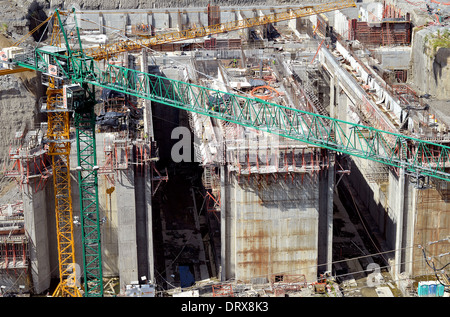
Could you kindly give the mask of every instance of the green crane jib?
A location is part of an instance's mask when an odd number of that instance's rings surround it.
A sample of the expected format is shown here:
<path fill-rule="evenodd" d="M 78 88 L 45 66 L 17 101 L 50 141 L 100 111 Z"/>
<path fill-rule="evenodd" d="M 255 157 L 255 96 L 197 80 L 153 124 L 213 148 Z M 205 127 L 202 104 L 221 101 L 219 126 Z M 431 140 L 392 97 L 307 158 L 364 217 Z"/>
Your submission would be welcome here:
<path fill-rule="evenodd" d="M 65 65 L 60 65 L 63 75 L 75 83 L 92 85 L 109 89 L 186 110 L 195 112 L 219 119 L 271 133 L 338 152 L 370 160 L 399 168 L 405 168 L 405 171 L 414 174 L 428 176 L 450 182 L 450 147 L 400 134 L 393 133 L 358 124 L 279 105 L 255 98 L 247 97 L 220 91 L 127 68 L 108 64 L 103 68 L 92 58 L 80 54 L 80 56 L 59 56 L 66 59 Z M 33 56 L 15 61 L 17 65 L 45 72 L 48 66 L 41 56 L 38 48 Z"/>
<path fill-rule="evenodd" d="M 450 147 L 403 135 L 388 132 L 369 127 L 279 105 L 255 98 L 251 98 L 145 73 L 113 65 L 107 65 L 105 70 L 100 70 L 93 60 L 77 59 L 74 63 L 80 76 L 72 77 L 75 82 L 86 83 L 118 91 L 171 106 L 205 115 L 303 142 L 338 152 L 378 162 L 399 168 L 403 168 L 410 173 L 430 176 L 450 182 Z M 90 70 L 83 73 L 86 68 Z"/>

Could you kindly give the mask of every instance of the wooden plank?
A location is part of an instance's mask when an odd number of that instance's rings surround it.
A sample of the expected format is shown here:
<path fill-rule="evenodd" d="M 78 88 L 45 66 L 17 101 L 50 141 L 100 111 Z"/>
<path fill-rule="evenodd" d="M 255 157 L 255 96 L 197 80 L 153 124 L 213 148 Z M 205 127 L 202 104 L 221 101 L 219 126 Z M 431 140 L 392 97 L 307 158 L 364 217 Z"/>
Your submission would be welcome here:
<path fill-rule="evenodd" d="M 0 72 L 0 76 L 11 74 L 22 72 L 30 71 L 34 71 L 33 70 L 25 67 L 17 67 L 19 68 L 9 69 L 1 69 Z"/>

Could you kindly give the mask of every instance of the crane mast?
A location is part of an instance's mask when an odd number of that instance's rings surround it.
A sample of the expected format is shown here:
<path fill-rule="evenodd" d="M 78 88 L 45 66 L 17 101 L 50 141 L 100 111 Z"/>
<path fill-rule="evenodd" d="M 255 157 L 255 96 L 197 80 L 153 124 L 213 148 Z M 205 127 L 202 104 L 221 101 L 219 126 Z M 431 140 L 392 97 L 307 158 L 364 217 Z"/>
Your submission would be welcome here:
<path fill-rule="evenodd" d="M 85 84 L 83 87 L 77 86 L 79 92 L 86 95 L 79 99 L 84 100 L 83 104 L 77 107 L 70 105 L 75 110 L 74 121 L 76 130 L 78 167 L 77 167 L 79 180 L 80 206 L 82 237 L 84 276 L 84 297 L 103 297 L 103 285 L 102 262 L 99 213 L 98 204 L 98 179 L 97 174 L 98 168 L 97 163 L 95 133 L 95 115 L 94 111 L 95 99 L 95 89 Z"/>
<path fill-rule="evenodd" d="M 59 275 L 60 281 L 56 289 L 53 294 L 54 297 L 80 297 L 81 295 L 77 285 L 79 273 L 75 258 L 73 231 L 73 217 L 70 172 L 70 153 L 71 149 L 70 136 L 70 126 L 69 113 L 68 109 L 64 107 L 64 101 L 62 82 L 54 72 L 50 69 L 48 77 L 47 103 L 48 129 L 47 136 L 49 143 L 49 154 L 52 159 L 53 177 L 57 234 L 59 267 Z M 55 48 L 60 47 L 60 43 L 58 34 L 60 30 L 59 25 L 62 25 L 59 14 L 55 14 L 51 43 L 51 47 Z M 56 62 L 52 56 L 48 54 L 48 64 L 51 65 Z"/>

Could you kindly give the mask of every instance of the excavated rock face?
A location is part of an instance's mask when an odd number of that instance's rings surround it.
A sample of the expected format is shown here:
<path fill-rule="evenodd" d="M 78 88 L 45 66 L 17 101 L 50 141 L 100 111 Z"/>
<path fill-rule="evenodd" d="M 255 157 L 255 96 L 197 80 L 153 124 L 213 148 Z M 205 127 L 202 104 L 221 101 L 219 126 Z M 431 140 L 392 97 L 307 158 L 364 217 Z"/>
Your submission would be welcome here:
<path fill-rule="evenodd" d="M 438 33 L 439 28 L 428 28 L 414 32 L 413 35 L 414 46 L 411 55 L 411 69 L 409 77 L 414 84 L 417 91 L 423 94 L 427 93 L 439 100 L 447 101 L 450 90 L 450 48 L 442 46 L 448 46 L 448 35 Z"/>
<path fill-rule="evenodd" d="M 205 7 L 212 2 L 209 0 L 131 0 L 113 0 L 109 1 L 99 0 L 71 0 L 67 1 L 61 0 L 53 0 L 49 2 L 52 9 L 58 7 L 70 8 L 71 5 L 75 5 L 76 8 L 85 9 L 97 10 L 101 9 L 105 10 L 116 9 L 141 9 L 164 8 L 172 8 L 179 7 L 177 8 L 196 7 Z M 216 0 L 213 5 L 228 6 L 244 6 L 265 5 L 304 4 L 311 1 L 293 0 L 274 0 L 270 1 L 262 0 Z M 321 2 L 321 0 L 315 2 Z"/>
<path fill-rule="evenodd" d="M 7 169 L 12 162 L 8 159 L 9 147 L 13 143 L 16 132 L 33 129 L 39 124 L 38 99 L 43 95 L 42 87 L 34 71 L 16 74 L 0 76 L 0 166 Z M 0 39 L 0 49 L 11 46 L 26 35 L 31 30 L 47 18 L 46 12 L 45 8 L 49 8 L 49 3 L 45 1 L 20 1 L 0 0 Z M 45 40 L 45 36 L 43 32 L 36 32 L 19 46 L 29 49 L 33 49 L 36 45 L 36 40 Z M 0 196 L 2 195 L 2 191 L 10 180 L 0 176 Z"/>

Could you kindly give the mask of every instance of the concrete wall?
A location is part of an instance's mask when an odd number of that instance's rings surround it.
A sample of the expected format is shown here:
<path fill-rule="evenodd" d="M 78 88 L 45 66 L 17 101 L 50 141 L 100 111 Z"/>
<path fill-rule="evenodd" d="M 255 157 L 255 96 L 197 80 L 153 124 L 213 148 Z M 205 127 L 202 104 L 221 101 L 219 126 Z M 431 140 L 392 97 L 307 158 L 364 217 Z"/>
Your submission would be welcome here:
<path fill-rule="evenodd" d="M 125 30 L 127 25 L 147 24 L 152 25 L 158 29 L 176 28 L 183 29 L 201 25 L 208 26 L 208 19 L 207 8 L 206 7 L 190 8 L 183 7 L 177 8 L 159 9 L 119 10 L 121 11 L 103 10 L 83 10 L 78 13 L 79 18 L 78 22 L 80 27 L 85 30 L 98 30 L 102 32 L 100 24 L 107 27 L 105 30 L 107 34 L 120 30 Z M 257 15 L 271 14 L 277 12 L 285 12 L 289 7 L 275 7 L 261 6 L 253 8 L 238 6 L 240 7 L 220 7 L 220 23 L 224 23 L 253 17 Z M 284 24 L 289 22 L 278 22 Z"/>
<path fill-rule="evenodd" d="M 273 274 L 279 273 L 294 274 L 305 274 L 308 281 L 315 281 L 317 272 L 318 250 L 319 200 L 319 184 L 308 174 L 303 175 L 295 174 L 293 182 L 290 178 L 286 183 L 282 178 L 275 181 L 272 174 L 267 181 L 264 176 L 258 181 L 256 176 L 241 176 L 240 180 L 235 173 L 231 173 L 225 187 L 226 196 L 223 202 L 222 213 L 222 227 L 223 234 L 222 243 L 222 279 L 234 278 L 238 280 L 249 281 L 253 278 L 269 277 Z"/>
<path fill-rule="evenodd" d="M 340 34 L 343 38 L 344 40 L 349 39 L 349 33 L 348 35 L 349 27 L 349 19 L 347 15 L 340 11 L 334 11 L 334 22 L 333 27 L 336 33 Z"/>
<path fill-rule="evenodd" d="M 33 188 L 25 186 L 22 196 L 24 204 L 24 209 L 25 229 L 30 238 L 29 251 L 30 249 L 30 265 L 32 282 L 35 294 L 40 294 L 48 290 L 50 286 L 51 272 L 49 253 L 49 240 L 50 238 L 48 225 L 48 217 L 52 215 L 46 211 L 53 209 L 50 207 L 51 201 L 46 199 L 46 191 L 53 190 L 48 186 L 43 190 L 35 192 Z"/>
<path fill-rule="evenodd" d="M 102 249 L 103 274 L 105 277 L 112 276 L 118 276 L 119 272 L 118 257 L 119 257 L 118 242 L 118 205 L 117 184 L 112 182 L 116 175 L 98 173 L 98 194 L 100 219 L 105 217 L 106 221 L 100 226 Z M 97 161 L 99 166 L 103 165 L 106 159 L 104 150 L 105 140 L 108 144 L 112 144 L 113 133 L 96 133 Z"/>
<path fill-rule="evenodd" d="M 138 281 L 137 245 L 136 226 L 136 206 L 134 198 L 134 174 L 129 170 L 124 171 L 119 171 L 116 180 L 116 193 L 118 213 L 118 243 L 119 255 L 118 259 L 120 278 L 120 285 L 121 289 L 132 281 Z"/>
<path fill-rule="evenodd" d="M 119 276 L 119 266 L 118 259 L 119 255 L 118 242 L 118 222 L 117 199 L 116 187 L 111 184 L 104 175 L 99 175 L 99 206 L 100 218 L 106 217 L 106 222 L 101 225 L 100 229 L 101 233 L 102 249 L 103 275 L 106 277 L 115 276 Z"/>
<path fill-rule="evenodd" d="M 58 245 L 56 231 L 56 224 L 55 203 L 53 179 L 49 178 L 44 188 L 36 192 L 32 192 L 33 188 L 25 190 L 22 196 L 24 201 L 25 222 L 33 244 L 31 248 L 30 257 L 32 264 L 32 276 L 36 294 L 47 290 L 50 285 L 51 278 L 59 280 Z M 77 177 L 75 170 L 76 162 L 72 153 L 70 158 L 71 170 L 71 193 L 73 212 L 73 217 L 80 217 Z M 81 227 L 74 225 L 73 228 L 75 263 L 79 265 L 82 271 L 83 263 L 81 237 Z"/>

